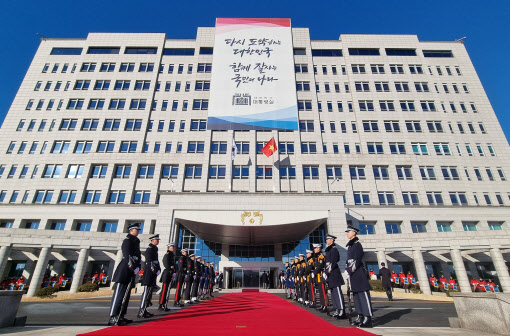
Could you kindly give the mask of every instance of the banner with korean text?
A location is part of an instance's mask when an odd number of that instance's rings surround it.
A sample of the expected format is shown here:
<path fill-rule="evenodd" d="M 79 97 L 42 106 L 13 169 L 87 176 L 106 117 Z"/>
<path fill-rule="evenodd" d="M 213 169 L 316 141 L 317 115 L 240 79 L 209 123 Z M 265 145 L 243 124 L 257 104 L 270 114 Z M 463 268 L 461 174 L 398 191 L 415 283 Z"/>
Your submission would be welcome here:
<path fill-rule="evenodd" d="M 213 130 L 298 130 L 298 116 L 291 27 L 289 19 L 217 18 L 214 48 L 210 95 L 208 111 L 208 129 Z"/>

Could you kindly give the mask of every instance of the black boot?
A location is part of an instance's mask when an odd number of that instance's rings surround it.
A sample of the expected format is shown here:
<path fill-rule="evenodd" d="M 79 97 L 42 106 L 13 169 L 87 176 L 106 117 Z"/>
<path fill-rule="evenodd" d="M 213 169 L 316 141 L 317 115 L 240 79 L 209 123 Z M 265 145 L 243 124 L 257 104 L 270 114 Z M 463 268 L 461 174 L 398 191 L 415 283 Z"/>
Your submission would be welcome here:
<path fill-rule="evenodd" d="M 348 317 L 344 310 L 342 309 L 339 310 L 340 313 L 335 317 L 338 319 L 347 319 Z"/>
<path fill-rule="evenodd" d="M 113 316 L 109 318 L 108 326 L 117 326 L 119 325 L 118 320 L 118 316 Z"/>
<path fill-rule="evenodd" d="M 143 318 L 145 314 L 146 310 L 144 309 L 140 309 L 137 315 L 138 318 Z"/>
<path fill-rule="evenodd" d="M 159 304 L 158 309 L 156 310 L 161 311 L 165 311 L 165 308 L 163 304 Z"/>
<path fill-rule="evenodd" d="M 174 302 L 174 307 L 184 307 L 184 304 L 181 303 L 177 301 Z"/>
<path fill-rule="evenodd" d="M 331 316 L 333 317 L 337 317 L 340 313 L 340 310 L 339 309 L 335 309 L 335 310 Z"/>
<path fill-rule="evenodd" d="M 373 328 L 372 321 L 371 317 L 365 317 L 363 321 L 359 326 L 362 328 Z"/>
<path fill-rule="evenodd" d="M 359 314 L 357 318 L 352 323 L 351 321 L 351 325 L 356 326 L 360 325 L 362 323 L 363 319 L 363 315 Z"/>

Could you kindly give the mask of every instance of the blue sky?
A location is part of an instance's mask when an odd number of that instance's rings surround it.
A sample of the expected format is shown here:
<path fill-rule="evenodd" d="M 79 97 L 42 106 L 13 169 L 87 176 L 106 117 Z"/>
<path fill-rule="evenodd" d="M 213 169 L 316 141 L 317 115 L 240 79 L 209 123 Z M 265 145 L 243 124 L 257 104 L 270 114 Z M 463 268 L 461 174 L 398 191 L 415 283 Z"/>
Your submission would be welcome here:
<path fill-rule="evenodd" d="M 291 17 L 293 27 L 309 27 L 312 39 L 337 39 L 341 33 L 362 34 L 417 34 L 420 40 L 453 40 L 466 36 L 466 47 L 507 137 L 510 133 L 510 116 L 507 112 L 510 69 L 508 58 L 510 51 L 509 33 L 510 1 L 436 0 L 421 1 L 407 0 L 365 1 L 345 0 L 327 1 L 288 1 L 268 0 L 222 1 L 217 0 L 201 1 L 139 1 L 91 0 L 86 2 L 67 0 L 37 1 L 3 0 L 0 6 L 0 79 L 0 124 L 4 118 L 20 85 L 40 42 L 36 32 L 54 38 L 85 38 L 88 32 L 165 32 L 170 38 L 194 38 L 197 26 L 214 26 L 216 17 Z"/>

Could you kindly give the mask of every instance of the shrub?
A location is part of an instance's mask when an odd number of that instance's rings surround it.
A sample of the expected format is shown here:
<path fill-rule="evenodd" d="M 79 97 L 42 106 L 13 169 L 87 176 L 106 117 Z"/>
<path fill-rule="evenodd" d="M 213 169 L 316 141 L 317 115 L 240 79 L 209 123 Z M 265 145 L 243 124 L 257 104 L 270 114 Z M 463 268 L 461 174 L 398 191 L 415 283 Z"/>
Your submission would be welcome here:
<path fill-rule="evenodd" d="M 411 288 L 410 291 L 415 294 L 423 294 L 423 291 L 418 288 Z"/>
<path fill-rule="evenodd" d="M 91 292 L 96 291 L 99 289 L 99 285 L 94 283 L 87 283 L 78 287 L 78 292 Z"/>
<path fill-rule="evenodd" d="M 44 287 L 46 288 L 41 288 L 36 291 L 34 295 L 37 297 L 43 298 L 47 298 L 51 297 L 54 293 L 58 292 L 58 288 L 52 287 Z"/>
<path fill-rule="evenodd" d="M 376 292 L 385 292 L 385 290 L 382 285 L 382 281 L 380 280 L 369 280 L 369 282 L 371 286 L 373 291 Z"/>

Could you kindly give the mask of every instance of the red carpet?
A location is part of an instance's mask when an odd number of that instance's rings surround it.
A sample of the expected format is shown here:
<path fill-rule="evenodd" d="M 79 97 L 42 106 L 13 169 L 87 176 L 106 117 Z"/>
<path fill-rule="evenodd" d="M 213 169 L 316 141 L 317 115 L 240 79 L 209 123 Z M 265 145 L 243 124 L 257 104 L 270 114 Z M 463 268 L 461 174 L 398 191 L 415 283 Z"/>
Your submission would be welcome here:
<path fill-rule="evenodd" d="M 183 335 L 187 336 L 200 335 L 214 336 L 235 335 L 265 335 L 334 335 L 357 336 L 369 336 L 374 334 L 353 327 L 345 328 L 337 327 L 302 308 L 275 295 L 262 292 L 246 292 L 226 294 L 151 322 L 136 326 L 110 327 L 81 335 L 93 336 L 106 335 L 116 336 L 141 335 Z"/>

